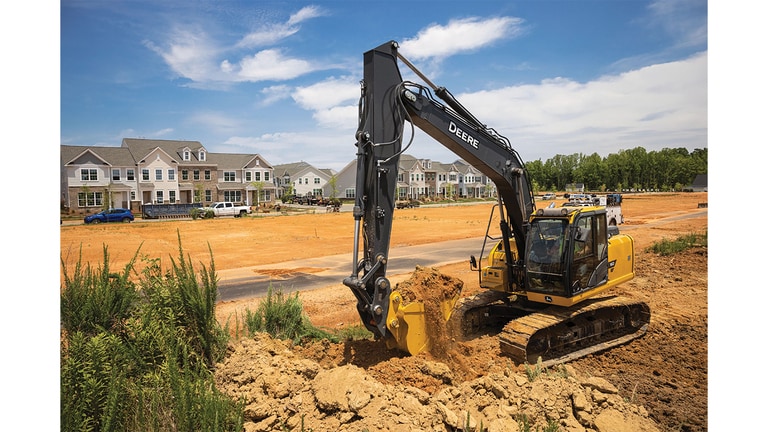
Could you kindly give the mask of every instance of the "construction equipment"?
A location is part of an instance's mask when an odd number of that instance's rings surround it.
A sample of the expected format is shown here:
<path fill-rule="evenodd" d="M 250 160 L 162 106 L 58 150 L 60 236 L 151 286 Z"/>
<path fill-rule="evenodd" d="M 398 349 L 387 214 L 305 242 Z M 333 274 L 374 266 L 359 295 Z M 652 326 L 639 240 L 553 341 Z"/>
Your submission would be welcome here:
<path fill-rule="evenodd" d="M 355 223 L 352 274 L 343 281 L 357 297 L 357 309 L 366 328 L 389 345 L 414 354 L 431 349 L 430 329 L 423 302 L 417 301 L 405 304 L 386 276 L 396 191 L 399 158 L 413 141 L 414 125 L 486 175 L 496 186 L 499 201 L 493 207 L 489 226 L 498 207 L 500 238 L 486 236 L 480 256 L 482 260 L 488 239 L 495 243 L 481 266 L 473 255 L 469 264 L 478 274 L 481 287 L 488 290 L 476 296 L 460 298 L 459 293 L 440 300 L 444 319 L 461 328 L 464 335 L 492 323 L 504 323 L 499 338 L 501 351 L 519 363 L 558 363 L 621 344 L 645 334 L 650 318 L 650 309 L 646 304 L 607 296 L 606 291 L 634 277 L 633 239 L 612 227 L 609 233 L 605 207 L 595 206 L 536 209 L 524 163 L 505 137 L 480 122 L 443 87 L 437 87 L 398 52 L 398 43 L 390 41 L 364 54 L 364 77 L 362 81 L 357 138 L 356 192 L 353 213 Z M 428 85 L 403 80 L 398 65 L 398 58 Z M 411 140 L 403 147 L 407 121 L 411 126 Z M 443 102 L 432 98 L 433 91 Z"/>

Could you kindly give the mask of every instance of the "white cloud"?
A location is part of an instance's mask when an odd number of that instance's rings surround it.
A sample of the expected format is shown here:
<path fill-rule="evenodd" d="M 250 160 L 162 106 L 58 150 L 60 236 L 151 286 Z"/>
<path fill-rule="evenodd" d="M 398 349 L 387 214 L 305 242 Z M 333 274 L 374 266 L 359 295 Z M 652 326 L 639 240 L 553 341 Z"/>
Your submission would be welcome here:
<path fill-rule="evenodd" d="M 330 128 L 335 128 L 343 130 L 354 129 L 357 124 L 357 117 L 358 113 L 357 104 L 360 94 L 360 87 L 359 82 L 349 77 L 331 78 L 324 81 L 308 86 L 296 88 L 292 95 L 295 102 L 302 108 L 313 112 L 313 117 L 321 127 Z"/>
<path fill-rule="evenodd" d="M 482 48 L 502 39 L 520 35 L 523 31 L 522 25 L 524 21 L 520 18 L 510 17 L 497 17 L 485 19 L 474 17 L 449 21 L 447 25 L 434 24 L 419 32 L 415 38 L 403 40 L 400 44 L 400 50 L 405 57 L 413 60 L 431 58 L 438 58 L 475 50 Z"/>
<path fill-rule="evenodd" d="M 166 136 L 174 132 L 174 128 L 166 128 L 150 133 L 150 136 L 155 137 L 161 137 Z"/>
<path fill-rule="evenodd" d="M 268 106 L 285 99 L 290 98 L 291 94 L 290 95 L 291 89 L 288 85 L 277 85 L 263 88 L 261 92 L 264 96 L 260 104 L 262 106 Z"/>
<path fill-rule="evenodd" d="M 324 10 L 317 6 L 306 6 L 302 8 L 298 13 L 292 14 L 287 23 L 289 25 L 293 25 L 298 24 L 307 20 L 325 15 Z"/>
<path fill-rule="evenodd" d="M 265 134 L 257 137 L 248 137 L 242 136 L 232 137 L 225 141 L 221 147 L 228 149 L 220 151 L 243 152 L 254 152 L 260 154 L 272 165 L 296 162 L 304 160 L 319 168 L 331 168 L 338 171 L 355 158 L 356 152 L 354 134 L 338 133 L 338 131 L 328 130 L 318 131 L 313 131 Z M 338 155 L 347 155 L 348 157 L 342 157 Z"/>
<path fill-rule="evenodd" d="M 240 61 L 239 68 L 232 68 L 230 64 L 226 61 L 222 64 L 222 70 L 227 70 L 234 71 L 238 69 L 237 75 L 240 80 L 247 81 L 282 80 L 291 79 L 310 72 L 314 69 L 310 63 L 304 60 L 294 58 L 286 57 L 277 49 L 267 49 L 259 52 L 252 56 L 244 58 Z"/>
<path fill-rule="evenodd" d="M 160 55 L 169 67 L 180 76 L 195 81 L 207 81 L 220 78 L 219 73 L 215 64 L 215 59 L 220 50 L 208 37 L 206 33 L 200 30 L 177 29 L 172 32 L 167 48 L 163 48 L 150 41 L 144 41 L 145 46 Z"/>
<path fill-rule="evenodd" d="M 538 85 L 514 86 L 456 96 L 479 119 L 508 137 L 516 149 L 525 157 L 527 149 L 546 154 L 546 159 L 554 154 L 590 153 L 597 152 L 603 156 L 620 148 L 627 149 L 640 146 L 649 151 L 669 147 L 705 148 L 707 143 L 707 54 L 703 53 L 682 61 L 655 65 L 585 83 L 579 83 L 563 78 L 547 80 Z"/>
<path fill-rule="evenodd" d="M 199 112 L 194 114 L 187 119 L 188 123 L 193 124 L 197 127 L 225 133 L 231 133 L 235 130 L 240 127 L 240 122 L 224 114 L 213 112 Z"/>
<path fill-rule="evenodd" d="M 304 109 L 313 110 L 327 109 L 352 100 L 357 101 L 360 95 L 360 87 L 359 82 L 349 77 L 343 78 L 330 78 L 318 83 L 309 86 L 299 87 L 295 90 L 292 96 L 295 101 Z"/>
<path fill-rule="evenodd" d="M 248 48 L 272 45 L 296 33 L 300 30 L 299 24 L 310 19 L 324 15 L 324 12 L 318 6 L 306 6 L 297 12 L 291 15 L 288 21 L 284 23 L 269 23 L 243 37 L 235 46 L 239 48 Z"/>

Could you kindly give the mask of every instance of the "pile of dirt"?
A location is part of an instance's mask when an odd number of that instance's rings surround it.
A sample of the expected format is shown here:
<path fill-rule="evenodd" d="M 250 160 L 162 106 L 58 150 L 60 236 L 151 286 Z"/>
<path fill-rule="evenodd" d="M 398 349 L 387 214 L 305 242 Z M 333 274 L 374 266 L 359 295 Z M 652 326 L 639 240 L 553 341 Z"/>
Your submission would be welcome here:
<path fill-rule="evenodd" d="M 451 368 L 444 363 L 422 356 L 411 357 L 418 370 L 401 372 L 413 375 L 421 374 L 445 383 L 437 391 L 429 392 L 414 386 L 397 383 L 396 375 L 383 380 L 375 378 L 368 370 L 351 362 L 335 366 L 324 366 L 305 356 L 288 342 L 275 340 L 262 333 L 253 338 L 242 340 L 232 345 L 226 360 L 217 366 L 216 375 L 217 387 L 234 399 L 245 401 L 246 432 L 264 432 L 277 430 L 348 431 L 378 430 L 397 431 L 430 431 L 485 430 L 492 432 L 545 429 L 551 423 L 566 431 L 659 431 L 645 409 L 626 401 L 609 381 L 598 377 L 580 374 L 569 365 L 534 377 L 507 367 L 469 381 L 455 382 Z M 340 349 L 351 354 L 354 343 L 346 342 Z M 377 342 L 367 341 L 371 348 Z"/>

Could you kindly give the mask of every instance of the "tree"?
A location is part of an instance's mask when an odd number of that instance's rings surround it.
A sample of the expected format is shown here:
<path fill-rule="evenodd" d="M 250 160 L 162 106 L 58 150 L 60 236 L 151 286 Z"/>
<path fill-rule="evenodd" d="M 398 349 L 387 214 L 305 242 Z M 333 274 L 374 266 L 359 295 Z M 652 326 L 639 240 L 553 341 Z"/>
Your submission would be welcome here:
<path fill-rule="evenodd" d="M 256 201 L 255 205 L 259 205 L 260 204 L 262 192 L 265 186 L 265 182 L 261 181 L 254 181 L 249 183 L 250 185 L 256 189 Z"/>
<path fill-rule="evenodd" d="M 330 188 L 330 198 L 333 199 L 337 198 L 338 194 L 338 179 L 336 175 L 334 175 L 336 174 L 332 175 L 328 181 L 328 184 Z"/>

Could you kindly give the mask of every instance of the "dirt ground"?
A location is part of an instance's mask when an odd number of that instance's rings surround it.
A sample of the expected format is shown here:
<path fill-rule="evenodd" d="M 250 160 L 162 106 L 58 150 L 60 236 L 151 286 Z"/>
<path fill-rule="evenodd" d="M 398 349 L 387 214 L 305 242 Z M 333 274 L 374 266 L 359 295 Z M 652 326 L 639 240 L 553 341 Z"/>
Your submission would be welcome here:
<path fill-rule="evenodd" d="M 230 357 L 217 368 L 221 389 L 249 400 L 247 431 L 305 427 L 314 430 L 463 430 L 467 423 L 493 430 L 514 430 L 505 419 L 529 415 L 542 429 L 550 419 L 559 423 L 562 430 L 628 430 L 707 431 L 708 423 L 708 254 L 704 245 L 671 257 L 660 257 L 645 249 L 660 239 L 708 231 L 707 210 L 697 206 L 708 201 L 706 193 L 624 195 L 625 224 L 619 227 L 635 239 L 636 278 L 613 291 L 618 294 L 645 301 L 651 306 L 651 323 L 646 335 L 626 345 L 570 362 L 564 380 L 551 373 L 545 380 L 528 383 L 525 379 L 527 366 L 512 364 L 500 354 L 494 334 L 484 334 L 452 346 L 449 355 L 438 359 L 428 354 L 410 356 L 388 349 L 375 341 L 351 341 L 293 346 L 261 337 L 233 345 Z M 194 262 L 209 265 L 211 250 L 217 271 L 350 252 L 353 242 L 353 218 L 349 212 L 327 214 L 318 208 L 317 214 L 279 216 L 262 214 L 243 219 L 189 220 L 86 226 L 61 226 L 61 255 L 67 266 L 73 266 L 79 257 L 95 266 L 103 263 L 103 247 L 107 245 L 111 269 L 120 269 L 135 253 L 167 263 L 179 256 L 179 236 L 184 253 Z M 483 237 L 491 204 L 466 206 L 404 209 L 395 212 L 391 246 L 426 244 L 450 239 Z M 315 326 L 333 329 L 360 324 L 353 294 L 340 283 L 299 294 L 307 314 Z M 470 271 L 467 261 L 439 267 L 439 272 L 464 281 L 463 296 L 479 292 L 477 273 Z M 218 303 L 217 315 L 223 323 L 257 307 L 260 298 Z M 342 387 L 349 383 L 345 396 L 333 394 L 334 387 Z M 393 283 L 405 281 L 410 275 L 390 275 Z M 266 377 L 266 370 L 283 378 Z"/>

